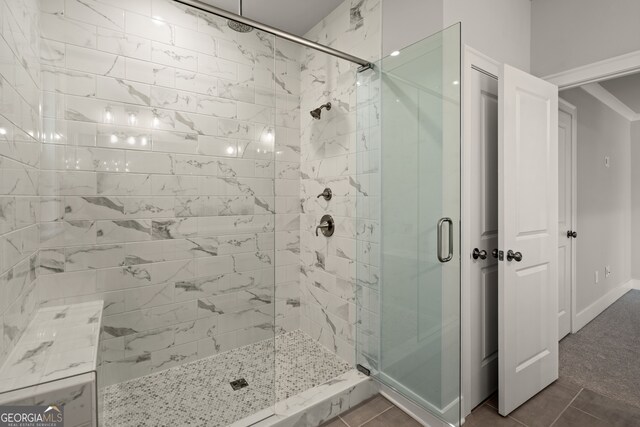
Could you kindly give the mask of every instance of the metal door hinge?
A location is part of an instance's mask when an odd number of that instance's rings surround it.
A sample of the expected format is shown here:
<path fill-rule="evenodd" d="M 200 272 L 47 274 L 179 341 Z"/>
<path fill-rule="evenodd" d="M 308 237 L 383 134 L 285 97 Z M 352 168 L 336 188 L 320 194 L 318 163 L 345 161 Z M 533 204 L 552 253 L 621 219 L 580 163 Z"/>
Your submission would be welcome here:
<path fill-rule="evenodd" d="M 368 376 L 370 376 L 370 370 L 366 368 L 360 364 L 357 364 L 357 370 L 364 374 Z"/>

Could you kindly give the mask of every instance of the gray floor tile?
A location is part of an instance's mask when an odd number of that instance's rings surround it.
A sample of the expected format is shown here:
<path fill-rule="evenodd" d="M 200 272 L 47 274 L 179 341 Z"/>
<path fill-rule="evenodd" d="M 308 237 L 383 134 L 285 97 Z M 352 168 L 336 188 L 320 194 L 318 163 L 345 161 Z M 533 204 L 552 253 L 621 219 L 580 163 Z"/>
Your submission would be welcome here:
<path fill-rule="evenodd" d="M 321 425 L 321 427 L 349 427 L 339 418 L 334 418 L 334 419 L 328 422 Z"/>
<path fill-rule="evenodd" d="M 362 425 L 368 427 L 422 427 L 421 424 L 416 421 L 397 407 L 393 407 L 379 415 L 372 420 Z"/>
<path fill-rule="evenodd" d="M 624 426 L 635 427 L 640 426 L 640 409 L 629 405 L 623 402 L 606 397 L 590 390 L 584 389 L 573 402 L 572 406 L 592 415 L 607 422 L 609 426 Z"/>
<path fill-rule="evenodd" d="M 392 406 L 394 405 L 386 399 L 382 395 L 378 395 L 373 398 L 359 405 L 340 417 L 351 427 L 357 427 L 377 416 Z"/>
<path fill-rule="evenodd" d="M 566 411 L 564 411 L 558 420 L 553 425 L 553 427 L 609 427 L 607 423 L 573 407 L 569 407 Z"/>
<path fill-rule="evenodd" d="M 551 425 L 566 408 L 571 402 L 580 390 L 578 387 L 568 387 L 561 383 L 555 382 L 540 392 L 535 396 L 511 413 L 510 416 L 526 425 L 530 427 L 547 427 Z"/>
<path fill-rule="evenodd" d="M 478 407 L 466 418 L 464 426 L 467 427 L 523 427 L 523 424 L 510 417 L 503 417 L 498 413 L 496 409 L 487 404 L 481 405 L 483 406 Z"/>

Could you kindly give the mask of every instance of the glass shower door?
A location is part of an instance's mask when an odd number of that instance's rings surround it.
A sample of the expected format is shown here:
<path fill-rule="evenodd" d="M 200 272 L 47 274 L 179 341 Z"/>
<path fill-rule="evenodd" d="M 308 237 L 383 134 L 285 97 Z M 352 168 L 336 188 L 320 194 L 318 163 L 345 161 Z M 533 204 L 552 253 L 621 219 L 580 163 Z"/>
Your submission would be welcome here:
<path fill-rule="evenodd" d="M 372 376 L 449 424 L 460 425 L 460 263 L 459 240 L 460 190 L 460 26 L 456 25 L 381 60 L 374 69 L 360 73 L 358 84 L 358 145 L 357 166 L 360 190 L 357 202 L 357 363 L 370 370 Z"/>

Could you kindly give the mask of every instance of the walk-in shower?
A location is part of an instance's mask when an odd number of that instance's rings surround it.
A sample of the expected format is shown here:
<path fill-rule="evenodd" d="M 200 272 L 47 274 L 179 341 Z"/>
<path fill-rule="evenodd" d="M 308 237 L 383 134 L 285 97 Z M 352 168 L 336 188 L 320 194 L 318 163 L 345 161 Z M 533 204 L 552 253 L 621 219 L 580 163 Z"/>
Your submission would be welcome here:
<path fill-rule="evenodd" d="M 458 326 L 454 304 L 456 255 L 448 265 L 437 264 L 436 219 L 447 215 L 456 225 L 455 143 L 459 106 L 449 81 L 457 81 L 453 30 L 404 50 L 393 61 L 381 58 L 380 0 L 344 1 L 300 37 L 196 0 L 155 0 L 146 2 L 1 0 L 0 58 L 11 66 L 0 68 L 0 142 L 9 147 L 0 154 L 0 245 L 5 249 L 0 266 L 0 294 L 7 297 L 0 309 L 0 405 L 12 396 L 44 382 L 77 425 L 93 425 L 97 408 L 103 426 L 277 424 L 318 425 L 375 393 L 379 383 L 388 385 L 455 425 L 455 336 Z M 46 329 L 60 323 L 65 333 L 39 333 L 33 324 Z M 26 375 L 36 365 L 39 376 Z"/>

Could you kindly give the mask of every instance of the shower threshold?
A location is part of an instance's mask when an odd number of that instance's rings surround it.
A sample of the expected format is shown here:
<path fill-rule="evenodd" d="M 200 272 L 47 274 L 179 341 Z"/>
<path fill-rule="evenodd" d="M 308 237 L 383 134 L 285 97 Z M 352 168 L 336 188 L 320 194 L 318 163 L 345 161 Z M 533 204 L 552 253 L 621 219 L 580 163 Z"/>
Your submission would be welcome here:
<path fill-rule="evenodd" d="M 103 392 L 104 404 L 101 425 L 106 427 L 178 425 L 227 426 L 248 418 L 258 420 L 272 415 L 275 401 L 276 415 L 272 421 L 277 421 L 278 413 L 289 412 L 296 401 L 318 400 L 317 392 L 330 386 L 336 377 L 339 384 L 367 381 L 365 377 L 353 370 L 351 366 L 300 330 L 280 334 L 275 338 L 276 353 L 275 362 L 273 355 L 274 340 L 267 340 L 171 368 L 164 371 L 106 387 Z M 249 385 L 234 391 L 230 383 L 243 377 Z M 346 404 L 344 410 L 352 405 Z"/>

